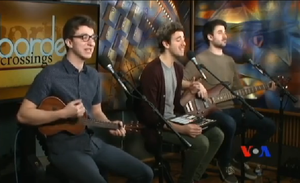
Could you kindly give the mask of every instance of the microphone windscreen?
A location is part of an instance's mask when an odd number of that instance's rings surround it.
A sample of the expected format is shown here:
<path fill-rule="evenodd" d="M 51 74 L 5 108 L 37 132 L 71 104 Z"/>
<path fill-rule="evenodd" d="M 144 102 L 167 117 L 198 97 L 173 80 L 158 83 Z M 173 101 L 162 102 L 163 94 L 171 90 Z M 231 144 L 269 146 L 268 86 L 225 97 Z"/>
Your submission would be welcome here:
<path fill-rule="evenodd" d="M 107 68 L 107 67 L 110 63 L 112 65 L 111 61 L 110 60 L 107 56 L 103 55 L 100 55 L 98 58 L 98 62 L 103 68 Z"/>
<path fill-rule="evenodd" d="M 190 60 L 195 57 L 196 57 L 195 53 L 192 51 L 188 51 L 187 54 L 188 59 Z"/>

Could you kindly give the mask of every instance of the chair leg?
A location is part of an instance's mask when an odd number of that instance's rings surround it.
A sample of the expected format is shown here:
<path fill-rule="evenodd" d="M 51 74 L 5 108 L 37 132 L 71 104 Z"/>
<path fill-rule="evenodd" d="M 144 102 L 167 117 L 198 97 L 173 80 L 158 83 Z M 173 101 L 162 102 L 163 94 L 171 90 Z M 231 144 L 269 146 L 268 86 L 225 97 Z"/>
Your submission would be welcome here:
<path fill-rule="evenodd" d="M 181 152 L 181 158 L 182 162 L 181 160 L 182 164 L 181 166 L 183 169 L 185 158 L 185 151 L 183 149 Z"/>
<path fill-rule="evenodd" d="M 171 167 L 168 161 L 167 161 L 162 158 L 156 157 L 155 160 L 156 160 L 154 165 L 152 167 L 155 177 L 158 177 L 160 179 L 164 179 L 164 182 L 169 183 L 174 183 L 174 181 L 170 173 L 171 169 Z"/>
<path fill-rule="evenodd" d="M 161 178 L 160 183 L 164 178 L 164 182 L 169 183 L 174 183 L 174 181 L 170 173 L 171 171 L 171 167 L 169 163 L 170 162 L 168 162 L 164 160 L 160 161 L 162 162 L 157 162 L 155 169 L 156 167 L 156 177 L 157 175 L 160 180 Z"/>
<path fill-rule="evenodd" d="M 158 176 L 159 174 L 159 166 L 160 166 L 158 161 L 156 161 L 152 167 L 153 173 L 154 171 L 155 176 Z M 164 166 L 167 171 L 170 172 L 171 171 L 171 167 L 169 163 L 170 162 L 165 161 L 167 160 L 162 160 L 162 166 Z"/>
<path fill-rule="evenodd" d="M 174 181 L 170 173 L 170 170 L 168 169 L 171 169 L 165 166 L 171 166 L 168 164 L 169 165 L 164 164 L 162 165 L 163 167 L 163 176 L 166 182 L 169 183 L 174 183 Z"/>

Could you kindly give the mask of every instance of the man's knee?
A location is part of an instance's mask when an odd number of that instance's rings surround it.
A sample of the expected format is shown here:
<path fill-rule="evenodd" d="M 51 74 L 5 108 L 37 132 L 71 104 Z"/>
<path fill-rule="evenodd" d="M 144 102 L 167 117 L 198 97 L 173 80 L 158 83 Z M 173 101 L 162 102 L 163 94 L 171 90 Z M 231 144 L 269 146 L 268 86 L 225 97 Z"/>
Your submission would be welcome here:
<path fill-rule="evenodd" d="M 138 172 L 136 172 L 132 175 L 133 177 L 127 182 L 131 183 L 132 182 L 137 183 L 152 182 L 154 177 L 154 174 L 152 168 L 151 168 L 147 165 L 146 164 L 142 164 L 138 170 Z"/>
<path fill-rule="evenodd" d="M 154 177 L 154 174 L 152 168 L 151 168 L 147 165 L 145 165 L 144 168 L 143 172 L 144 176 L 143 180 L 147 181 L 145 182 L 152 181 Z"/>
<path fill-rule="evenodd" d="M 199 150 L 203 152 L 207 152 L 210 144 L 209 141 L 209 139 L 203 134 L 200 135 L 196 137 L 190 142 L 192 146 L 191 149 L 194 150 L 198 151 Z"/>
<path fill-rule="evenodd" d="M 271 135 L 275 134 L 275 133 L 277 129 L 275 122 L 269 118 L 264 118 L 263 123 L 264 124 L 263 127 L 264 125 L 263 129 L 264 133 L 267 133 Z"/>
<path fill-rule="evenodd" d="M 223 131 L 219 128 L 218 127 L 214 127 L 210 129 L 206 132 L 203 134 L 208 138 L 210 142 L 217 142 L 221 144 L 222 143 L 224 139 L 224 135 Z"/>
<path fill-rule="evenodd" d="M 223 112 L 218 111 L 210 115 L 209 118 L 211 118 L 217 120 L 217 126 L 222 130 L 225 135 L 234 135 L 236 130 L 236 121 L 229 115 Z"/>

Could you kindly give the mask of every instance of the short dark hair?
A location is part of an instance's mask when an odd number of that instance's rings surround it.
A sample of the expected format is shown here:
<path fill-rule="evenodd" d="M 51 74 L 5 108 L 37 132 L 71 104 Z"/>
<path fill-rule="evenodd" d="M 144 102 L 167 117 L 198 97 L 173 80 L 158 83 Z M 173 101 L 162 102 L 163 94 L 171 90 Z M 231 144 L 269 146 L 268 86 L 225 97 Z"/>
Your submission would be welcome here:
<path fill-rule="evenodd" d="M 202 33 L 204 41 L 209 45 L 209 41 L 207 37 L 207 35 L 211 34 L 212 35 L 214 30 L 216 26 L 221 25 L 225 27 L 225 31 L 227 28 L 227 24 L 224 20 L 218 19 L 214 19 L 216 20 L 212 20 L 205 23 L 202 30 L 203 30 Z"/>
<path fill-rule="evenodd" d="M 181 23 L 177 22 L 170 22 L 166 23 L 162 23 L 164 24 L 158 29 L 156 34 L 158 43 L 158 46 L 160 50 L 160 53 L 163 53 L 165 50 L 165 48 L 162 42 L 165 41 L 168 43 L 170 43 L 171 39 L 171 37 L 175 32 L 180 31 L 184 32 L 184 29 Z"/>
<path fill-rule="evenodd" d="M 69 19 L 65 24 L 63 28 L 63 38 L 64 40 L 72 38 L 72 36 L 74 36 L 76 31 L 78 30 L 80 26 L 86 26 L 91 28 L 95 30 L 94 31 L 96 30 L 96 25 L 97 25 L 95 21 L 90 17 L 86 15 L 78 15 Z M 66 49 L 68 50 L 68 48 L 66 45 Z"/>

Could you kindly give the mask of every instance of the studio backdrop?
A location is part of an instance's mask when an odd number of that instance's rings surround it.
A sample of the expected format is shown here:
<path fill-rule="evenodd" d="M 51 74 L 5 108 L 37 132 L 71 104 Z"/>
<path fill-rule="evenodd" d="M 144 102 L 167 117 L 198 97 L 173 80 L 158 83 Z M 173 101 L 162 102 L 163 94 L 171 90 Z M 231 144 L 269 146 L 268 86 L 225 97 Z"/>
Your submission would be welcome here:
<path fill-rule="evenodd" d="M 0 100 L 18 98 L 23 98 L 29 86 L 33 81 L 34 77 L 40 72 L 42 68 L 53 64 L 62 59 L 66 52 L 64 42 L 62 38 L 62 29 L 67 20 L 72 17 L 79 14 L 85 14 L 90 16 L 97 22 L 99 22 L 99 6 L 94 4 L 43 2 L 0 1 L 0 75 Z M 87 64 L 91 65 L 95 68 L 96 62 L 97 51 L 94 54 L 92 59 L 88 60 Z M 96 50 L 98 50 L 98 44 Z"/>

